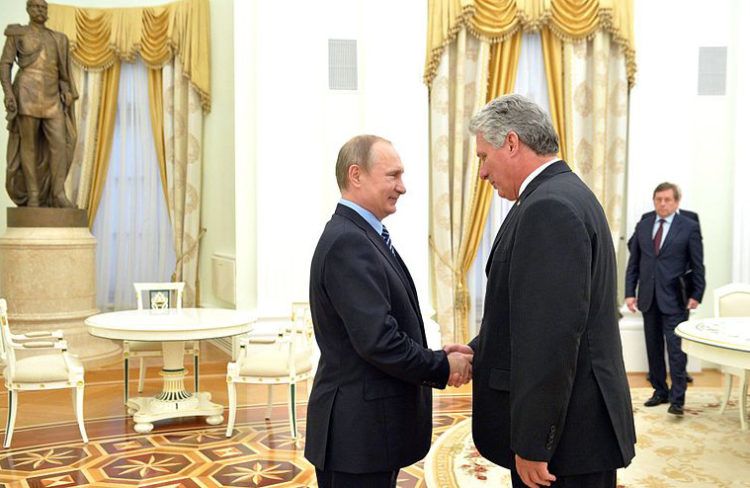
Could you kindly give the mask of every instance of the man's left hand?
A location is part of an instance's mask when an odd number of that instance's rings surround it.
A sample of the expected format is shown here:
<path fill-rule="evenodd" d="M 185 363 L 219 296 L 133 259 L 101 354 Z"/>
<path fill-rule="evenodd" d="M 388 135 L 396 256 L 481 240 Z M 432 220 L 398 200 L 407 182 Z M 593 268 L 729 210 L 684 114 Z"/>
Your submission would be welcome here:
<path fill-rule="evenodd" d="M 73 97 L 71 93 L 70 92 L 66 92 L 61 95 L 61 96 L 63 104 L 66 108 L 71 106 L 73 102 Z"/>
<path fill-rule="evenodd" d="M 696 300 L 692 298 L 690 298 L 688 302 L 687 307 L 689 310 L 693 310 L 697 308 L 699 304 L 700 303 Z"/>
<path fill-rule="evenodd" d="M 524 459 L 517 455 L 515 455 L 515 460 L 516 470 L 519 476 L 526 486 L 533 488 L 538 488 L 541 486 L 550 486 L 557 478 L 548 471 L 548 463 L 540 461 L 532 461 Z"/>

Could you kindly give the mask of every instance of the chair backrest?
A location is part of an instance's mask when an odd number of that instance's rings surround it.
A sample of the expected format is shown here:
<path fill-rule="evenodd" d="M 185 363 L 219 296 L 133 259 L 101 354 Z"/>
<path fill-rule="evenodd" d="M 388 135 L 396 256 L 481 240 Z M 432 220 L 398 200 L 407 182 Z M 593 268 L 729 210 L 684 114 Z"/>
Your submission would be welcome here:
<path fill-rule="evenodd" d="M 312 333 L 312 323 L 311 312 L 309 302 L 292 302 L 291 319 L 292 327 L 295 332 L 303 332 L 307 334 Z"/>
<path fill-rule="evenodd" d="M 137 307 L 140 311 L 145 308 L 151 309 L 164 309 L 173 308 L 182 309 L 182 298 L 185 282 L 155 282 L 143 283 L 137 282 L 132 284 L 136 293 Z M 143 297 L 145 296 L 147 300 L 145 307 Z"/>
<path fill-rule="evenodd" d="M 720 317 L 750 317 L 750 284 L 740 283 L 733 283 L 714 289 L 714 315 Z"/>
<path fill-rule="evenodd" d="M 10 346 L 11 342 L 11 338 L 7 313 L 7 303 L 5 299 L 0 299 L 0 362 L 4 363 L 8 368 L 9 376 L 8 380 L 13 377 L 15 365 L 15 356 L 13 348 Z"/>

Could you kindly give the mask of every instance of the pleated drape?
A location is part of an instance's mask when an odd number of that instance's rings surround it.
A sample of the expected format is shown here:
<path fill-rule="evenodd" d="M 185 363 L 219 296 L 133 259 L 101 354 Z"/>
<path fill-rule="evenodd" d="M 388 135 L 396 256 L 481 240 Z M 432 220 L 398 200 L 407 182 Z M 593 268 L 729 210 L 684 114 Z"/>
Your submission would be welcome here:
<path fill-rule="evenodd" d="M 431 182 L 431 261 L 437 318 L 444 342 L 464 342 L 468 339 L 469 327 L 468 321 L 470 301 L 466 279 L 467 274 L 476 256 L 492 199 L 492 187 L 486 182 L 479 179 L 474 137 L 467 130 L 470 118 L 488 100 L 511 90 L 515 81 L 521 42 L 521 32 L 517 31 L 505 41 L 488 46 L 485 41 L 478 41 L 463 30 L 457 34 L 456 46 L 445 51 L 439 70 L 440 87 L 432 92 L 430 101 L 431 123 L 430 129 L 432 169 Z"/>
<path fill-rule="evenodd" d="M 461 26 L 467 26 L 473 35 L 490 42 L 496 42 L 504 40 L 518 30 L 537 31 L 546 26 L 555 36 L 564 41 L 583 40 L 600 30 L 610 33 L 614 42 L 621 49 L 626 60 L 627 76 L 630 85 L 634 84 L 636 70 L 632 16 L 632 0 L 430 0 L 428 12 L 428 28 L 424 80 L 431 87 L 443 50 L 454 40 Z"/>
<path fill-rule="evenodd" d="M 120 60 L 115 60 L 103 73 L 102 82 L 101 101 L 97 119 L 96 138 L 97 144 L 95 150 L 91 184 L 86 206 L 89 229 L 93 226 L 94 221 L 105 183 L 110 159 L 116 113 L 120 74 Z"/>
<path fill-rule="evenodd" d="M 182 0 L 155 7 L 111 8 L 81 8 L 73 6 L 50 4 L 48 27 L 65 33 L 70 40 L 73 61 L 89 70 L 104 70 L 118 60 L 132 61 L 138 55 L 149 68 L 161 68 L 176 56 L 180 58 L 183 72 L 200 95 L 202 108 L 206 112 L 210 111 L 210 50 L 209 5 L 208 0 Z"/>
<path fill-rule="evenodd" d="M 444 342 L 462 341 L 467 338 L 470 299 L 467 286 L 467 275 L 475 259 L 483 234 L 493 196 L 492 188 L 478 178 L 476 158 L 462 149 L 473 146 L 465 129 L 471 116 L 479 109 L 469 110 L 462 87 L 466 82 L 460 70 L 462 61 L 454 56 L 472 37 L 491 45 L 487 69 L 486 102 L 514 90 L 523 32 L 540 31 L 551 118 L 560 141 L 560 154 L 590 185 L 604 206 L 615 237 L 621 229 L 624 161 L 621 156 L 624 147 L 621 115 L 622 95 L 634 83 L 636 66 L 633 47 L 632 0 L 430 0 L 424 80 L 430 89 L 431 191 L 431 232 L 430 239 L 433 298 Z M 626 87 L 613 84 L 595 92 L 595 101 L 603 97 L 613 103 L 595 105 L 611 112 L 592 129 L 590 117 L 597 117 L 600 110 L 582 117 L 578 105 L 589 96 L 584 87 L 574 92 L 585 70 L 595 66 L 594 62 L 581 63 L 570 60 L 573 45 L 584 45 L 603 36 L 611 41 L 609 72 Z M 588 158 L 581 169 L 578 159 L 589 152 L 601 163 L 593 164 Z M 448 168 L 452 179 L 448 188 L 436 175 L 443 175 Z M 593 166 L 598 174 L 590 173 Z"/>
<path fill-rule="evenodd" d="M 148 76 L 148 85 L 150 104 L 150 112 L 156 152 L 158 159 L 164 197 L 167 202 L 169 201 L 168 194 L 168 190 L 166 160 L 164 134 L 164 111 L 163 88 L 163 74 L 161 69 L 149 69 Z"/>
<path fill-rule="evenodd" d="M 572 169 L 575 169 L 575 163 L 569 159 L 569 153 L 567 149 L 567 140 L 565 118 L 563 83 L 563 53 L 562 44 L 559 38 L 552 33 L 550 27 L 544 27 L 541 31 L 542 48 L 548 92 L 550 113 L 553 125 L 559 137 L 560 153 L 561 158 L 570 164 Z"/>

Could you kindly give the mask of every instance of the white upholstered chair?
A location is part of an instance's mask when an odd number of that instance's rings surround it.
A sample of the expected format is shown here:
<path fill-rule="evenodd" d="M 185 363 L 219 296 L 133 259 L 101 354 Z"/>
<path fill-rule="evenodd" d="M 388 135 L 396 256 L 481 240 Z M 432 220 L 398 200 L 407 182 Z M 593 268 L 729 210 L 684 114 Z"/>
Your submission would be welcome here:
<path fill-rule="evenodd" d="M 82 364 L 78 359 L 67 352 L 67 346 L 61 331 L 47 332 L 32 332 L 25 334 L 13 334 L 10 330 L 7 315 L 7 301 L 0 298 L 0 358 L 5 365 L 3 372 L 6 387 L 9 395 L 8 416 L 3 447 L 8 449 L 12 439 L 18 403 L 18 392 L 70 388 L 74 389 L 74 406 L 80 433 L 84 443 L 88 442 L 83 417 L 84 371 Z"/>
<path fill-rule="evenodd" d="M 718 317 L 750 317 L 750 284 L 738 283 L 731 283 L 714 290 L 714 315 Z M 741 398 L 746 398 L 750 381 L 750 370 L 744 370 L 736 367 L 726 366 L 722 366 L 721 369 L 724 374 L 725 391 L 722 399 L 722 403 L 720 413 L 724 413 L 731 394 L 733 380 L 733 376 L 738 376 L 740 380 L 740 392 Z M 742 429 L 746 429 L 746 412 L 740 411 Z M 740 402 L 741 406 L 745 402 Z"/>
<path fill-rule="evenodd" d="M 236 416 L 237 400 L 236 383 L 263 384 L 268 385 L 268 400 L 265 418 L 270 419 L 272 407 L 272 386 L 276 384 L 289 384 L 288 414 L 292 438 L 297 439 L 296 410 L 297 384 L 302 381 L 309 380 L 312 374 L 313 338 L 312 323 L 309 306 L 305 301 L 292 304 L 292 313 L 290 322 L 275 335 L 264 336 L 260 335 L 250 335 L 240 339 L 240 348 L 236 361 L 229 363 L 227 373 L 229 408 L 229 415 L 226 433 L 227 438 L 232 435 Z"/>
<path fill-rule="evenodd" d="M 182 298 L 184 287 L 184 282 L 140 283 L 133 283 L 137 301 L 137 307 L 140 311 L 145 308 L 153 309 L 182 308 Z M 126 405 L 129 397 L 129 360 L 139 358 L 139 371 L 138 392 L 142 392 L 144 387 L 145 373 L 146 369 L 144 360 L 147 358 L 162 357 L 162 342 L 123 341 L 124 371 L 124 400 Z M 185 355 L 193 355 L 194 371 L 194 383 L 195 391 L 199 391 L 199 356 L 200 350 L 198 341 L 185 341 Z M 144 307 L 144 297 L 146 299 Z"/>

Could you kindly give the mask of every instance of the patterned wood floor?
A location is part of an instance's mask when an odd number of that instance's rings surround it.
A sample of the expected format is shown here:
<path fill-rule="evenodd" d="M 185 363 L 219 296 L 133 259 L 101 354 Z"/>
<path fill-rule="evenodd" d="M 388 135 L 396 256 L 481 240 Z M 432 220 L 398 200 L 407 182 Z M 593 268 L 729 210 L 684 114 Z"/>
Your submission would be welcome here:
<path fill-rule="evenodd" d="M 87 421 L 90 442 L 84 445 L 78 436 L 76 425 L 70 422 L 23 429 L 17 433 L 21 440 L 0 456 L 0 487 L 55 487 L 64 488 L 77 486 L 120 487 L 130 486 L 184 488 L 212 487 L 315 487 L 313 467 L 302 457 L 304 446 L 304 420 L 300 422 L 301 437 L 296 443 L 290 436 L 284 405 L 274 407 L 272 421 L 263 420 L 265 406 L 247 406 L 239 409 L 237 427 L 232 438 L 225 438 L 225 427 L 209 427 L 197 418 L 157 425 L 154 433 L 144 435 L 126 432 L 110 436 L 106 433 L 119 430 L 129 422 L 125 416 Z M 436 397 L 436 412 L 434 416 L 434 437 L 467 417 L 472 406 L 468 394 Z M 401 470 L 398 487 L 423 487 L 422 463 Z M 300 405 L 299 414 L 304 415 L 304 405 Z"/>
<path fill-rule="evenodd" d="M 135 433 L 122 405 L 122 381 L 118 363 L 86 372 L 86 427 L 91 442 L 84 445 L 79 436 L 68 391 L 21 393 L 16 431 L 11 449 L 0 450 L 0 487 L 72 487 L 76 486 L 197 488 L 222 487 L 316 487 L 313 468 L 303 457 L 305 403 L 299 403 L 300 437 L 296 444 L 290 437 L 286 411 L 286 393 L 282 386 L 274 387 L 274 407 L 270 421 L 264 420 L 266 387 L 250 386 L 239 390 L 237 424 L 232 438 L 224 437 L 225 424 L 217 427 L 206 425 L 202 418 L 186 418 L 156 423 L 154 431 L 145 435 Z M 467 417 L 471 409 L 470 387 L 436 394 L 434 420 L 434 438 Z M 226 405 L 225 356 L 219 350 L 204 350 L 201 368 L 201 389 L 212 393 L 216 402 Z M 424 487 L 421 462 L 400 471 L 399 488 Z M 155 393 L 161 387 L 157 366 L 149 369 L 145 395 Z M 696 384 L 711 386 L 721 381 L 719 375 L 709 373 L 696 377 Z M 644 375 L 635 375 L 630 378 L 632 386 L 644 386 Z M 0 405 L 0 416 L 7 416 L 7 397 L 4 393 Z M 130 376 L 136 377 L 137 367 Z"/>

